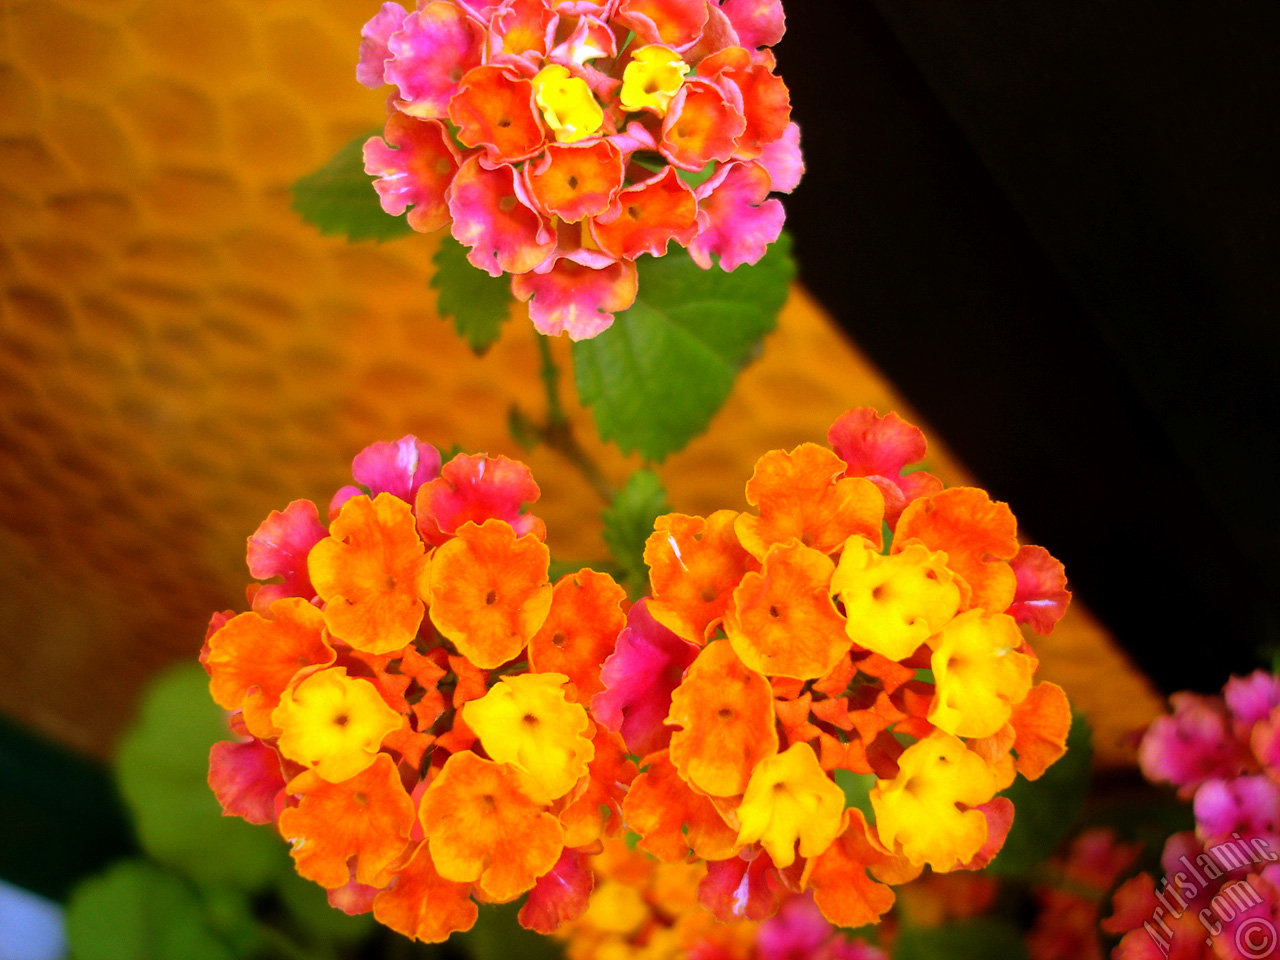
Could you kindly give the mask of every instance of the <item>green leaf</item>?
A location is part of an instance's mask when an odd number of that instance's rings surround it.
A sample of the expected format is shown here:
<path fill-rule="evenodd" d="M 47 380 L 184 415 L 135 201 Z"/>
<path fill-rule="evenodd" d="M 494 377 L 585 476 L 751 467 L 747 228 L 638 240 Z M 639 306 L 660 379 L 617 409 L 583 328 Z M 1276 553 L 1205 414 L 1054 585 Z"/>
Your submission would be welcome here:
<path fill-rule="evenodd" d="M 1082 808 L 1090 780 L 1092 752 L 1090 727 L 1083 716 L 1075 713 L 1067 743 L 1067 753 L 1047 770 L 1039 780 L 1029 781 L 1021 776 L 1002 794 L 1015 803 L 1014 821 L 1003 848 L 987 868 L 989 872 L 1005 875 L 1022 875 L 1047 858 L 1072 826 Z"/>
<path fill-rule="evenodd" d="M 324 234 L 344 236 L 350 241 L 375 240 L 381 242 L 413 233 L 404 217 L 393 217 L 383 210 L 369 175 L 364 172 L 363 145 L 370 136 L 380 131 L 358 137 L 342 147 L 324 167 L 296 181 L 292 188 L 292 209 Z"/>
<path fill-rule="evenodd" d="M 73 891 L 67 910 L 67 934 L 73 956 L 78 960 L 234 960 L 233 952 L 214 931 L 211 920 L 198 897 L 185 885 L 181 878 L 145 861 L 135 859 L 119 861 L 106 872 L 87 880 Z"/>
<path fill-rule="evenodd" d="M 648 571 L 643 556 L 646 540 L 653 531 L 655 519 L 671 510 L 661 480 L 652 470 L 642 469 L 632 474 L 623 488 L 615 495 L 612 505 L 603 512 L 603 538 L 622 571 L 625 585 L 634 598 L 646 593 L 648 586 Z"/>
<path fill-rule="evenodd" d="M 520 901 L 499 906 L 481 905 L 476 924 L 469 932 L 454 935 L 450 940 L 457 940 L 475 960 L 510 960 L 515 957 L 524 960 L 561 960 L 565 953 L 558 941 L 523 928 L 518 922 L 517 917 L 521 905 Z"/>
<path fill-rule="evenodd" d="M 892 953 L 893 960 L 1026 960 L 1028 955 L 1021 931 L 1009 921 L 999 917 L 984 917 L 964 922 L 932 926 L 917 926 L 903 923 Z"/>
<path fill-rule="evenodd" d="M 207 675 L 197 663 L 183 664 L 159 677 L 145 695 L 138 719 L 121 740 L 114 769 L 122 792 L 133 815 L 140 843 L 154 858 L 207 886 L 225 885 L 247 890 L 258 890 L 275 877 L 292 870 L 283 841 L 270 828 L 252 825 L 236 817 L 225 817 L 207 782 L 209 753 L 213 742 L 232 738 L 222 710 L 210 699 Z"/>
<path fill-rule="evenodd" d="M 592 408 L 601 437 L 616 441 L 625 453 L 637 450 L 649 461 L 660 460 L 704 431 L 731 391 L 736 375 L 775 324 L 794 272 L 789 239 L 785 233 L 755 266 L 745 265 L 728 274 L 718 267 L 703 272 L 684 251 L 674 251 L 663 258 L 641 257 L 639 291 L 635 306 L 617 315 L 612 326 L 594 339 L 573 343 L 575 378 L 581 401 Z"/>
<path fill-rule="evenodd" d="M 510 288 L 510 280 L 504 275 L 495 278 L 467 261 L 467 248 L 451 237 L 445 236 L 433 261 L 435 271 L 429 286 L 439 291 L 438 310 L 442 315 L 452 317 L 457 331 L 477 354 L 483 354 L 499 337 L 502 324 L 509 318 L 511 305 L 514 301 Z"/>
<path fill-rule="evenodd" d="M 350 915 L 330 905 L 324 888 L 290 871 L 281 877 L 278 891 L 289 913 L 309 940 L 324 944 L 338 943 L 343 944 L 355 943 L 371 933 L 377 926 L 371 914 Z"/>

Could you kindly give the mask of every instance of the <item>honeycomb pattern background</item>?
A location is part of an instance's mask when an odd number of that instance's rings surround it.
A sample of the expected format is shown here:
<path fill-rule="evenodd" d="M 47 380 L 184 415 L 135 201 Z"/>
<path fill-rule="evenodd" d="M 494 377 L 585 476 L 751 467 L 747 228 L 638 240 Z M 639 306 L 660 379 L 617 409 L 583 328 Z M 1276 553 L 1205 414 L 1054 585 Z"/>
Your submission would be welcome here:
<path fill-rule="evenodd" d="M 382 118 L 382 98 L 353 81 L 359 27 L 377 9 L 374 0 L 200 0 L 0 0 L 0 711 L 88 755 L 107 755 L 148 676 L 169 662 L 196 655 L 211 611 L 243 605 L 245 538 L 268 512 L 302 496 L 322 502 L 347 479 L 350 457 L 368 442 L 414 433 L 438 444 L 524 457 L 541 483 L 551 546 L 561 558 L 601 556 L 598 515 L 587 485 L 546 450 L 524 455 L 506 434 L 507 409 L 543 410 L 532 329 L 517 317 L 488 356 L 475 358 L 437 315 L 428 284 L 432 237 L 356 246 L 318 236 L 289 210 L 288 185 Z M 822 438 L 835 415 L 854 404 L 907 410 L 891 389 L 797 289 L 761 359 L 750 367 L 710 432 L 662 468 L 675 508 L 691 513 L 744 504 L 742 486 L 760 452 Z M 1045 676 L 1061 681 L 1098 724 L 1104 762 L 1124 761 L 1121 736 L 1154 716 L 1160 703 L 1087 614 L 1078 609 L 1054 638 L 1041 644 Z M 595 440 L 589 417 L 575 408 L 578 430 L 615 480 L 635 465 Z M 955 483 L 965 478 L 957 463 L 935 444 L 934 470 Z"/>

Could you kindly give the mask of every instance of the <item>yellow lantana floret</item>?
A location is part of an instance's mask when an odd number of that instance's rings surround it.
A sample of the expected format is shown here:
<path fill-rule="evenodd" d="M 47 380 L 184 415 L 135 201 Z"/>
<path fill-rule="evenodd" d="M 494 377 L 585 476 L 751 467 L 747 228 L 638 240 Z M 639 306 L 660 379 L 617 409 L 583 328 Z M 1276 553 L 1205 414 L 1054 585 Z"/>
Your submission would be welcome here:
<path fill-rule="evenodd" d="M 982 738 L 996 734 L 1009 719 L 1014 705 L 1022 702 L 1030 692 L 1035 665 L 1034 659 L 1016 650 L 1022 643 L 1022 636 L 1013 618 L 1005 614 L 986 617 L 977 609 L 967 611 L 950 622 L 933 641 L 934 652 L 931 663 L 936 685 L 935 696 L 927 717 L 934 725 L 956 736 Z"/>
<path fill-rule="evenodd" d="M 689 67 L 674 50 L 659 44 L 652 44 L 636 49 L 624 71 L 620 99 L 623 108 L 629 112 L 649 110 L 661 118 L 665 116 L 671 101 L 682 85 Z"/>
<path fill-rule="evenodd" d="M 272 714 L 272 721 L 281 731 L 277 746 L 286 757 L 312 769 L 324 780 L 335 783 L 342 782 L 362 772 L 374 762 L 383 739 L 402 725 L 402 717 L 384 701 L 373 684 L 368 680 L 348 677 L 345 668 L 337 667 L 320 670 L 285 692 Z"/>
<path fill-rule="evenodd" d="M 899 774 L 891 781 L 881 781 L 870 792 L 879 838 L 887 848 L 898 852 L 915 865 L 929 864 L 937 872 L 947 872 L 972 859 L 988 839 L 987 819 L 979 809 L 958 809 L 957 804 L 975 808 L 993 799 L 997 786 L 995 774 L 984 760 L 955 736 L 937 730 L 908 748 L 899 759 Z"/>
<path fill-rule="evenodd" d="M 753 771 L 737 813 L 740 824 L 738 842 L 744 844 L 759 841 L 778 868 L 788 866 L 795 861 L 797 839 L 801 857 L 814 857 L 827 849 L 844 828 L 844 792 L 823 771 L 814 751 L 808 743 L 798 741 L 785 751 L 760 761 Z"/>
<path fill-rule="evenodd" d="M 866 538 L 855 536 L 847 540 L 831 583 L 832 591 L 837 594 L 845 609 L 847 634 L 854 643 L 894 660 L 901 661 L 912 655 L 920 645 L 954 617 L 961 603 L 961 592 L 954 574 L 946 566 L 946 554 L 929 550 L 921 544 L 911 544 L 900 553 L 883 557 Z"/>
<path fill-rule="evenodd" d="M 574 142 L 595 135 L 603 125 L 604 114 L 586 82 L 580 78 L 572 76 L 567 68 L 558 64 L 550 64 L 542 69 L 533 80 L 535 99 L 546 123 L 554 131 L 557 142 Z"/>
<path fill-rule="evenodd" d="M 480 739 L 485 750 L 494 761 L 508 764 L 524 774 L 524 789 L 531 799 L 544 804 L 567 794 L 585 773 L 594 755 L 594 746 L 588 734 L 591 725 L 584 707 L 568 700 L 563 685 L 569 678 L 556 672 L 505 677 L 480 698 L 469 702 L 463 708 L 463 719 Z"/>
<path fill-rule="evenodd" d="M 614 880 L 607 879 L 598 884 L 590 895 L 587 911 L 584 915 L 584 922 L 603 932 L 627 935 L 638 929 L 652 914 L 640 892 L 633 886 Z"/>

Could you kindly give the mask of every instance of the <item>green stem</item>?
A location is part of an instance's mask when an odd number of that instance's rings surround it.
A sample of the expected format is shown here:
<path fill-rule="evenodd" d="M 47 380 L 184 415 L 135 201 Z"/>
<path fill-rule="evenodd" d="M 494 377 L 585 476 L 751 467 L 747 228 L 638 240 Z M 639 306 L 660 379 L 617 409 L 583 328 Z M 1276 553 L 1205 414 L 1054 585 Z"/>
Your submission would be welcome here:
<path fill-rule="evenodd" d="M 541 367 L 540 374 L 547 394 L 547 419 L 549 428 L 568 423 L 568 419 L 564 413 L 559 390 L 559 381 L 560 371 L 552 355 L 548 337 L 539 333 L 537 340 L 541 356 Z"/>
<path fill-rule="evenodd" d="M 587 481 L 606 504 L 613 504 L 614 490 L 604 473 L 578 442 L 569 419 L 565 413 L 560 394 L 560 369 L 552 356 L 549 338 L 540 334 L 537 339 L 541 356 L 540 376 L 544 384 L 547 400 L 547 423 L 536 430 L 539 439 L 566 459 Z"/>

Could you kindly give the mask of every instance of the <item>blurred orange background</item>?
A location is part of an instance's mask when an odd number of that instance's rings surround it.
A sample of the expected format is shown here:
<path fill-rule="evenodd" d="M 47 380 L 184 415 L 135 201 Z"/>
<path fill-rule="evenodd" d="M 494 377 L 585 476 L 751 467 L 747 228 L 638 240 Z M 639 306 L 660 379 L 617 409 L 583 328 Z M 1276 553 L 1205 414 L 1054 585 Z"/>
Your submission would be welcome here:
<path fill-rule="evenodd" d="M 477 359 L 438 315 L 428 284 L 434 237 L 416 236 L 381 245 L 322 238 L 289 209 L 289 185 L 383 118 L 382 97 L 353 80 L 359 29 L 377 9 L 374 0 L 202 0 L 1 0 L 0 27 L 0 692 L 0 712 L 90 757 L 107 757 L 148 677 L 168 663 L 195 656 L 213 610 L 244 607 L 244 541 L 268 512 L 304 496 L 322 504 L 349 476 L 350 458 L 367 443 L 415 434 L 442 447 L 514 455 L 530 463 L 544 493 L 538 507 L 557 558 L 589 560 L 602 556 L 598 500 L 585 482 L 548 451 L 521 452 L 506 431 L 512 403 L 536 416 L 544 410 L 533 330 L 516 316 L 490 354 Z M 756 458 L 767 449 L 823 440 L 829 422 L 849 406 L 868 405 L 918 418 L 798 287 L 759 359 L 749 366 L 709 432 L 660 468 L 675 510 L 696 513 L 745 505 L 742 491 Z M 1094 723 L 1100 764 L 1127 763 L 1126 735 L 1160 711 L 1161 701 L 1087 612 L 1077 606 L 1052 637 L 1037 641 L 1044 678 L 1058 681 Z M 616 481 L 639 463 L 598 442 L 588 415 L 573 407 L 579 435 Z M 929 467 L 952 484 L 968 480 L 959 460 L 934 435 Z M 567 342 L 554 344 L 567 372 Z"/>

